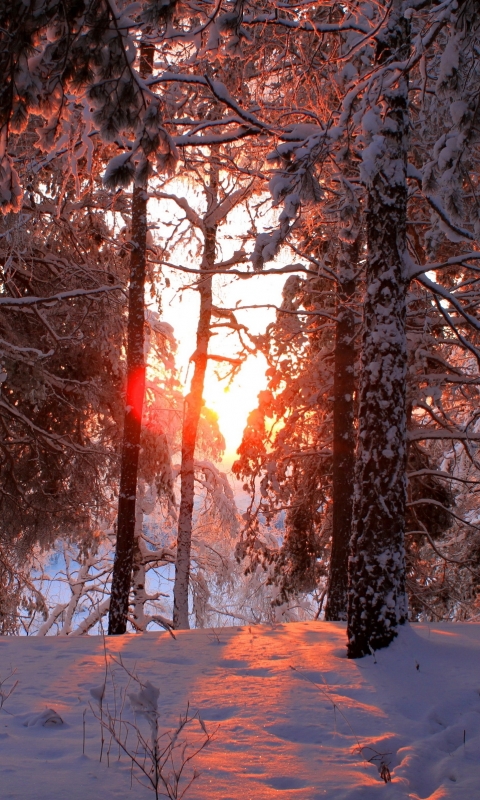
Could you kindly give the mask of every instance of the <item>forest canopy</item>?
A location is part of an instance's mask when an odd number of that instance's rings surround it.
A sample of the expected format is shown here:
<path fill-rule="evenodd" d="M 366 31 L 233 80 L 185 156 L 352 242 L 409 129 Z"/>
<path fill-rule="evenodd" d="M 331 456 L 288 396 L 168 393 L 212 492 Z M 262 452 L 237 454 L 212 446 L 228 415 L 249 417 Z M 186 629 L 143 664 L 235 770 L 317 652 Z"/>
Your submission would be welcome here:
<path fill-rule="evenodd" d="M 108 0 L 11 0 L 0 9 L 0 550 L 0 629 L 3 634 L 87 634 L 108 618 L 108 634 L 277 620 L 320 619 L 347 621 L 348 655 L 356 659 L 388 645 L 406 620 L 469 620 L 480 614 L 479 413 L 480 358 L 479 269 L 480 24 L 474 0 L 311 1 L 307 0 L 142 0 L 133 4 Z M 220 422 L 203 399 L 212 363 L 225 386 L 259 353 L 266 361 L 264 386 L 250 412 L 232 471 L 249 500 L 242 514 L 230 479 L 218 466 L 224 446 Z M 174 358 L 185 320 L 168 325 L 161 301 L 172 283 L 199 296 L 196 338 L 184 387 Z M 257 301 L 228 305 L 220 287 L 257 281 Z M 274 314 L 260 333 L 249 322 L 253 307 L 273 308 Z M 281 304 L 271 303 L 271 277 L 284 280 Z"/>

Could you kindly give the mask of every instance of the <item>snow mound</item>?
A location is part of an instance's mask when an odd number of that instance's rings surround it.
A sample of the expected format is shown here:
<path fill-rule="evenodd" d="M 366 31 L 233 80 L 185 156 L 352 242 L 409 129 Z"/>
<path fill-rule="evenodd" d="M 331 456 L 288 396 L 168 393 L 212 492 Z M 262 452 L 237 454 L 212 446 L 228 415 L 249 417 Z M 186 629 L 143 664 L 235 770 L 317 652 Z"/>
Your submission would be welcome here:
<path fill-rule="evenodd" d="M 25 720 L 23 724 L 26 727 L 45 727 L 47 728 L 60 726 L 64 724 L 63 720 L 55 710 L 51 708 L 48 708 L 42 712 L 28 716 Z"/>

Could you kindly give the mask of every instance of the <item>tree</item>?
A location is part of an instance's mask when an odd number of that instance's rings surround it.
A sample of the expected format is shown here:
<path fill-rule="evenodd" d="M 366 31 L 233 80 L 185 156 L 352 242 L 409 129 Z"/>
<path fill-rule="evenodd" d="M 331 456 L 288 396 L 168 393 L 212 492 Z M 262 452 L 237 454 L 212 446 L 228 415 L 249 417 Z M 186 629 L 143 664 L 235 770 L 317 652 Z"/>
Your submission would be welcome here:
<path fill-rule="evenodd" d="M 347 610 L 348 564 L 353 508 L 356 432 L 354 425 L 355 419 L 354 401 L 356 389 L 355 371 L 356 351 L 355 345 L 356 329 L 355 297 L 360 245 L 358 238 L 351 242 L 341 242 L 339 248 L 334 356 L 333 405 L 332 502 L 332 543 L 329 567 L 329 574 L 325 620 L 346 620 Z"/>
<path fill-rule="evenodd" d="M 147 223 L 145 185 L 151 171 L 154 155 L 160 170 L 167 171 L 174 166 L 177 155 L 175 147 L 163 123 L 163 109 L 154 87 L 175 79 L 175 72 L 154 80 L 152 70 L 155 42 L 163 42 L 177 2 L 146 2 L 136 9 L 135 19 L 103 2 L 87 5 L 53 3 L 40 9 L 32 16 L 22 8 L 14 19 L 6 18 L 0 45 L 0 52 L 7 76 L 7 88 L 0 97 L 0 110 L 3 205 L 5 210 L 18 209 L 21 192 L 17 175 L 6 149 L 11 131 L 22 128 L 34 108 L 53 112 L 41 132 L 42 141 L 49 150 L 54 148 L 75 101 L 84 106 L 86 119 L 97 123 L 102 138 L 115 142 L 122 152 L 111 160 L 105 174 L 105 183 L 110 188 L 124 187 L 135 179 L 132 206 L 132 254 L 129 296 L 129 328 L 127 340 L 127 398 L 120 486 L 117 557 L 113 581 L 109 631 L 113 633 L 125 632 L 134 542 L 136 490 L 144 384 L 143 341 L 143 295 Z M 224 84 L 203 78 L 201 82 L 206 91 L 225 101 Z M 27 54 L 35 41 L 38 53 L 34 63 L 28 60 Z M 198 82 L 197 76 L 177 74 L 179 80 Z M 148 43 L 140 47 L 139 68 L 135 63 L 142 34 Z M 208 143 L 208 138 L 193 136 L 192 144 Z M 238 138 L 236 133 L 224 135 L 225 141 Z M 133 143 L 124 138 L 133 133 L 136 137 Z M 168 42 L 164 52 L 168 61 L 170 55 Z M 232 119 L 227 118 L 223 124 L 231 126 Z M 82 136 L 89 136 L 87 125 Z M 174 53 L 173 61 L 181 61 Z"/>
<path fill-rule="evenodd" d="M 239 204 L 247 199 L 252 189 L 252 181 L 236 187 L 232 179 L 222 168 L 225 157 L 218 148 L 212 149 L 209 166 L 205 166 L 203 185 L 206 203 L 205 213 L 201 216 L 189 209 L 189 217 L 197 222 L 203 236 L 203 250 L 197 287 L 200 297 L 200 305 L 196 339 L 196 348 L 191 360 L 193 364 L 193 373 L 189 392 L 185 399 L 182 440 L 181 480 L 176 563 L 174 590 L 174 627 L 179 628 L 189 628 L 188 603 L 193 511 L 195 492 L 195 453 L 199 421 L 204 403 L 203 396 L 208 361 L 226 362 L 233 371 L 241 364 L 242 358 L 210 353 L 209 344 L 215 328 L 229 327 L 238 333 L 242 328 L 236 324 L 233 314 L 215 306 L 213 298 L 213 283 L 215 272 L 222 264 L 215 260 L 219 249 L 218 230 L 230 212 Z M 227 261 L 233 266 L 243 260 L 244 254 L 240 252 Z M 225 262 L 224 269 L 229 267 Z"/>
<path fill-rule="evenodd" d="M 142 424 L 142 418 L 145 390 L 145 365 L 144 346 L 146 260 L 147 238 L 147 211 L 148 189 L 146 178 L 133 188 L 131 214 L 131 244 L 126 358 L 127 366 L 126 400 L 120 473 L 116 550 L 112 581 L 108 635 L 124 634 L 126 630 L 134 554 L 137 486 Z M 142 45 L 140 49 L 140 74 L 144 79 L 153 73 L 154 47 Z M 145 170 L 148 174 L 148 162 Z"/>
<path fill-rule="evenodd" d="M 349 657 L 356 658 L 389 644 L 396 633 L 397 626 L 406 620 L 404 533 L 406 493 L 406 376 L 407 348 L 405 326 L 407 279 L 405 267 L 407 186 L 406 180 L 408 121 L 408 78 L 402 74 L 395 89 L 385 93 L 383 120 L 378 133 L 378 152 L 367 179 L 368 192 L 366 222 L 367 254 L 362 366 L 359 390 L 359 420 L 356 489 L 354 506 L 348 619 Z M 408 57 L 410 45 L 410 22 L 404 17 L 400 3 L 395 3 L 386 31 L 378 40 L 376 58 L 378 64 L 387 59 L 403 61 Z"/>
<path fill-rule="evenodd" d="M 277 313 L 277 319 L 265 332 L 262 349 L 269 363 L 267 390 L 260 393 L 258 407 L 250 414 L 233 470 L 237 476 L 249 480 L 245 487 L 252 496 L 244 538 L 238 550 L 251 570 L 261 563 L 267 570 L 269 581 L 276 584 L 279 592 L 273 601 L 281 605 L 306 592 L 321 591 L 321 583 L 325 576 L 326 554 L 331 527 L 326 509 L 330 506 L 331 480 L 331 436 L 332 348 L 333 340 L 331 275 L 320 275 L 312 268 L 310 277 L 290 276 L 284 287 L 282 304 Z M 260 521 L 271 522 L 284 512 L 284 535 L 281 545 L 270 535 L 265 538 Z M 315 256 L 323 258 L 327 269 L 328 240 L 318 241 Z"/>
<path fill-rule="evenodd" d="M 200 295 L 200 307 L 197 329 L 196 350 L 192 357 L 193 365 L 193 374 L 189 393 L 185 399 L 182 439 L 181 492 L 179 512 L 174 594 L 173 622 L 175 628 L 188 628 L 188 598 L 190 567 L 193 507 L 195 490 L 195 463 L 194 459 L 198 425 L 203 404 L 203 392 L 208 359 L 209 342 L 212 334 L 211 321 L 213 308 L 212 285 L 216 251 L 218 222 L 214 213 L 218 204 L 218 166 L 213 160 L 210 165 L 209 179 L 205 186 L 207 197 L 207 211 L 204 223 L 204 243 L 198 290 Z M 202 272 L 208 273 L 202 277 Z"/>
<path fill-rule="evenodd" d="M 147 194 L 174 201 L 186 214 L 177 231 L 199 230 L 204 253 L 201 267 L 176 265 L 199 280 L 201 308 L 195 364 L 185 417 L 174 624 L 187 627 L 195 481 L 212 493 L 214 468 L 194 460 L 207 363 L 221 357 L 208 351 L 215 326 L 227 325 L 246 341 L 247 328 L 238 324 L 235 310 L 214 307 L 211 281 L 218 273 L 291 272 L 275 322 L 257 342 L 269 358 L 268 385 L 249 421 L 237 468 L 255 494 L 259 477 L 260 501 L 250 507 L 243 544 L 252 579 L 262 563 L 277 612 L 293 596 L 312 592 L 328 619 L 345 618 L 345 566 L 352 525 L 348 623 L 349 655 L 358 658 L 390 642 L 406 615 L 406 589 L 414 615 L 467 613 L 476 592 L 476 523 L 468 490 L 477 481 L 479 323 L 478 314 L 478 30 L 473 2 L 427 4 L 396 0 L 391 4 L 271 4 L 246 0 L 220 3 L 216 9 L 162 1 L 117 8 L 106 2 L 37 4 L 35 13 L 16 3 L 13 16 L 0 11 L 0 59 L 6 79 L 0 91 L 0 194 L 4 210 L 26 213 L 50 197 L 35 172 L 55 162 L 66 171 L 56 197 L 57 239 L 34 221 L 48 247 L 30 253 L 39 285 L 73 229 L 87 255 L 85 267 L 76 257 L 73 276 L 60 268 L 56 295 L 38 290 L 18 266 L 22 227 L 34 236 L 31 220 L 8 224 L 11 248 L 4 266 L 16 265 L 0 303 L 9 376 L 2 391 L 8 430 L 42 444 L 53 476 L 66 448 L 78 445 L 73 428 L 79 412 L 78 435 L 93 444 L 95 466 L 102 462 L 98 450 L 118 429 L 106 412 L 100 420 L 80 386 L 70 409 L 63 374 L 69 347 L 75 364 L 79 350 L 70 321 L 87 332 L 83 309 L 113 302 L 114 287 L 91 269 L 93 257 L 79 222 L 92 212 L 92 199 L 84 202 L 85 162 L 90 163 L 99 137 L 109 142 L 95 166 L 108 163 L 104 178 L 112 192 L 109 202 L 130 224 L 131 269 L 127 404 L 111 631 L 124 631 L 127 619 L 140 630 L 146 626 L 145 571 L 148 555 L 141 521 L 158 488 L 151 473 L 141 476 L 136 502 L 140 450 L 148 437 L 140 422 L 144 393 L 144 271 L 164 264 L 175 233 L 158 249 L 147 244 Z M 270 180 L 271 201 L 258 197 L 277 222 L 257 236 L 253 252 L 217 262 L 220 223 L 254 178 L 257 192 Z M 179 147 L 183 155 L 180 182 L 194 180 L 205 189 L 209 200 L 200 213 L 159 175 L 173 169 Z M 208 587 L 199 558 L 192 573 L 196 619 L 208 619 Z M 24 170 L 15 150 L 27 122 L 43 149 Z M 4 580 L 18 587 L 25 576 L 14 577 L 14 534 L 4 541 Z M 265 269 L 282 247 L 290 249 L 301 263 Z M 39 387 L 55 385 L 68 412 L 60 420 L 53 390 L 45 403 Z M 23 483 L 38 488 L 40 481 L 18 457 Z M 283 513 L 286 531 L 281 543 L 270 525 Z M 96 183 L 94 203 L 100 216 L 109 204 Z M 122 189 L 133 183 L 133 211 L 129 215 Z M 352 513 L 353 451 L 357 431 L 356 486 Z M 18 386 L 11 382 L 15 349 L 19 348 Z M 251 228 L 242 232 L 243 242 L 255 234 L 256 218 L 251 214 Z M 19 396 L 21 381 L 41 399 Z M 155 68 L 145 69 L 145 48 L 155 56 Z M 35 354 L 28 351 L 28 336 L 42 340 Z M 24 444 L 8 434 L 6 452 Z M 152 452 L 162 451 L 161 436 L 152 438 Z M 108 257 L 104 234 L 97 257 Z M 356 358 L 362 316 L 362 357 Z M 132 574 L 134 613 L 128 617 Z M 5 476 L 16 476 L 6 459 Z"/>
<path fill-rule="evenodd" d="M 403 537 L 405 490 L 400 487 L 405 485 L 406 454 L 407 448 L 405 418 L 405 394 L 406 334 L 404 312 L 406 294 L 409 278 L 406 231 L 406 166 L 407 140 L 397 132 L 400 142 L 400 158 L 395 160 L 395 135 L 389 136 L 387 151 L 383 149 L 385 141 L 381 127 L 383 119 L 388 121 L 394 94 L 396 103 L 404 103 L 405 113 L 407 108 L 406 82 L 403 83 L 403 101 L 399 99 L 401 92 L 392 92 L 387 84 L 394 82 L 398 86 L 402 87 L 402 70 L 409 66 L 408 58 L 395 62 L 394 54 L 405 56 L 409 49 L 408 37 L 401 25 L 397 25 L 398 15 L 402 13 L 398 6 L 392 17 L 389 13 L 380 26 L 348 7 L 344 7 L 338 26 L 330 25 L 329 32 L 337 34 L 350 28 L 352 32 L 350 41 L 344 42 L 347 52 L 353 47 L 355 53 L 343 76 L 338 76 L 338 85 L 346 84 L 345 91 L 341 97 L 334 137 L 341 147 L 338 151 L 334 146 L 338 165 L 344 157 L 343 147 L 350 148 L 349 141 L 356 142 L 363 159 L 362 176 L 370 209 L 375 205 L 372 193 L 372 176 L 377 175 L 375 158 L 382 158 L 380 182 L 388 175 L 388 159 L 393 159 L 391 163 L 400 166 L 397 175 L 392 168 L 393 183 L 399 177 L 398 191 L 402 197 L 402 203 L 385 201 L 383 209 L 377 208 L 378 215 L 367 211 L 366 235 L 367 259 L 370 266 L 376 259 L 389 263 L 392 241 L 395 247 L 400 239 L 394 260 L 400 272 L 393 277 L 393 286 L 384 287 L 376 282 L 377 275 L 373 275 L 374 284 L 367 288 L 365 310 L 366 329 L 364 341 L 364 360 L 361 380 L 364 387 L 364 399 L 369 396 L 373 404 L 380 400 L 385 412 L 388 408 L 384 432 L 378 431 L 378 435 L 383 438 L 382 455 L 393 452 L 387 444 L 387 433 L 394 434 L 396 426 L 398 434 L 397 446 L 402 457 L 393 468 L 391 486 L 395 486 L 395 481 L 399 481 L 396 489 L 387 501 L 383 512 L 386 518 L 395 518 L 398 529 L 398 541 L 392 544 L 391 556 L 398 565 L 398 576 L 389 575 L 389 566 L 379 568 L 378 579 L 383 588 L 375 594 L 379 604 L 392 600 L 390 590 L 397 579 L 398 607 L 393 611 L 392 620 L 401 621 L 404 615 L 400 608 L 405 606 L 402 586 L 404 581 L 403 553 Z M 278 250 L 278 245 L 288 237 L 298 224 L 295 214 L 295 208 L 299 208 L 298 192 L 302 199 L 302 190 L 307 182 L 306 174 L 312 182 L 315 174 L 312 168 L 316 163 L 322 166 L 322 185 L 328 185 L 325 172 L 325 156 L 333 151 L 326 145 L 326 135 L 319 139 L 319 134 L 307 136 L 299 145 L 281 144 L 276 150 L 288 161 L 277 180 L 271 182 L 274 199 L 285 197 L 284 220 L 293 220 L 293 224 L 280 226 L 274 235 L 258 240 L 259 264 Z M 377 323 L 381 325 L 381 320 L 374 318 L 378 311 L 381 315 L 385 310 L 380 297 L 375 296 L 375 291 L 387 288 L 397 305 L 398 343 L 399 351 L 389 353 L 393 360 L 399 359 L 399 368 L 393 394 L 382 399 L 374 378 L 368 371 L 371 363 L 381 367 L 384 350 L 388 350 L 388 344 L 378 330 L 374 330 Z M 360 465 L 359 479 L 360 483 L 358 513 L 362 514 L 362 502 L 366 514 L 372 498 L 366 499 L 368 494 L 368 480 L 377 481 L 379 486 L 388 473 L 388 464 L 382 462 L 381 455 L 377 464 L 367 457 L 368 465 L 364 474 Z M 385 530 L 376 535 L 374 521 L 372 529 L 368 524 L 365 529 L 365 536 L 374 552 L 373 559 L 385 560 L 385 547 L 388 551 L 388 534 L 384 536 Z M 443 225 L 447 225 L 451 233 L 465 235 L 465 230 L 460 231 L 458 226 L 448 218 L 448 213 L 431 195 L 427 200 L 431 208 L 435 209 Z M 376 414 L 367 419 L 367 408 L 364 404 L 359 413 L 359 422 L 363 437 L 377 434 L 374 428 L 379 419 Z M 272 26 L 288 25 L 289 29 L 307 31 L 310 23 L 264 17 L 263 22 L 271 22 Z M 440 16 L 433 19 L 428 45 L 433 42 L 445 23 L 445 18 Z M 449 177 L 444 183 L 447 201 L 454 208 L 456 203 L 454 196 L 459 187 L 452 191 Z M 438 152 L 442 152 L 443 169 L 450 169 L 452 161 L 448 159 L 443 137 L 438 143 Z M 356 593 L 356 583 L 360 580 L 360 594 L 363 599 L 365 586 L 361 586 L 362 569 L 358 572 L 351 572 L 352 592 Z M 374 628 L 377 611 L 367 607 L 364 615 Z M 444 67 L 440 67 L 440 74 L 452 74 L 446 47 Z M 371 58 L 372 44 L 377 41 L 377 67 L 372 68 Z M 351 635 L 353 636 L 363 612 L 355 616 L 352 608 L 352 618 Z M 386 620 L 385 644 L 394 631 L 396 624 L 391 624 Z M 420 49 L 411 56 L 412 67 L 419 62 Z M 366 28 L 362 31 L 361 48 L 357 45 L 358 33 L 365 24 Z M 403 223 L 398 227 L 395 215 L 398 211 L 403 217 Z M 421 16 L 417 20 L 413 14 L 417 32 L 423 23 Z M 438 297 L 446 298 L 445 291 L 437 286 Z M 317 30 L 322 30 L 322 20 L 316 20 Z M 369 653 L 369 646 L 364 642 L 363 653 Z M 360 188 L 358 178 L 354 181 L 357 193 Z M 417 277 L 425 270 L 425 266 L 418 268 Z M 407 130 L 407 123 L 403 120 L 403 135 Z M 412 164 L 409 168 L 411 176 L 416 172 Z M 349 177 L 343 165 L 342 172 L 345 179 Z M 427 285 L 428 279 L 420 277 L 421 282 Z M 400 415 L 400 420 L 395 419 L 396 408 Z M 358 128 L 358 121 L 362 121 L 363 130 Z M 388 147 L 393 145 L 393 151 L 388 154 Z M 393 132 L 396 123 L 392 122 L 390 126 Z M 375 95 L 375 103 L 371 100 L 373 91 Z M 355 558 L 351 565 L 358 567 Z M 322 78 L 326 74 L 322 68 Z M 372 281 L 372 273 L 367 278 Z M 343 556 L 347 552 L 344 545 Z M 342 513 L 336 504 L 337 512 Z M 347 138 L 342 139 L 340 132 Z M 384 194 L 383 201 L 389 196 Z M 397 113 L 401 116 L 401 111 L 397 109 Z M 402 45 L 402 34 L 405 40 Z M 391 239 L 388 245 L 389 234 Z"/>
<path fill-rule="evenodd" d="M 110 243 L 112 231 L 106 224 L 103 211 L 109 199 L 98 180 L 92 179 L 85 159 L 77 175 L 80 193 L 66 168 L 67 154 L 35 173 L 34 135 L 30 129 L 16 139 L 14 152 L 30 176 L 29 191 L 19 215 L 9 214 L 0 219 L 1 296 L 0 301 L 0 360 L 2 375 L 0 394 L 0 465 L 2 530 L 0 536 L 0 548 L 3 570 L 0 588 L 0 623 L 4 633 L 18 630 L 19 605 L 43 608 L 40 594 L 34 589 L 29 573 L 35 553 L 49 549 L 59 534 L 82 549 L 89 547 L 103 518 L 109 514 L 111 486 L 117 475 L 117 447 L 120 434 L 123 373 L 122 363 L 124 262 Z M 97 148 L 91 156 L 96 172 L 102 160 Z"/>

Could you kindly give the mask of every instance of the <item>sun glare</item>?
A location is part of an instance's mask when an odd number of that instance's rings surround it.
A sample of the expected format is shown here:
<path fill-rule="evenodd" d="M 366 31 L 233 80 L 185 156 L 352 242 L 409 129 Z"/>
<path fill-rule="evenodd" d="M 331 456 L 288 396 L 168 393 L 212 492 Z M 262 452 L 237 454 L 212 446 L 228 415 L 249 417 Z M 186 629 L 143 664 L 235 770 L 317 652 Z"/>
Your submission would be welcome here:
<path fill-rule="evenodd" d="M 203 394 L 207 406 L 217 413 L 219 426 L 226 441 L 226 449 L 221 466 L 229 468 L 234 460 L 249 413 L 256 407 L 258 394 L 266 385 L 266 358 L 261 354 L 248 356 L 239 373 L 228 387 L 228 381 L 219 381 L 216 375 L 219 365 L 217 361 L 210 361 Z M 258 275 L 240 281 L 227 274 L 215 278 L 213 288 L 215 306 L 232 309 L 238 322 L 247 326 L 251 334 L 264 333 L 269 323 L 275 319 L 275 307 L 281 304 L 285 275 Z M 192 375 L 191 357 L 195 349 L 197 324 L 199 311 L 199 296 L 197 290 L 188 288 L 191 277 L 166 267 L 163 272 L 168 278 L 168 285 L 162 289 L 162 319 L 171 324 L 178 344 L 176 362 L 184 392 L 188 392 Z M 244 222 L 241 217 L 245 210 L 237 208 L 219 234 L 220 254 L 227 259 L 243 246 L 243 241 L 236 237 Z M 229 329 L 214 327 L 209 350 L 217 356 L 238 357 L 239 339 Z M 176 206 L 167 202 L 163 206 L 152 204 L 152 213 L 157 222 L 157 237 L 171 235 L 164 226 L 167 219 L 176 219 Z M 198 267 L 198 253 L 193 255 L 192 246 L 178 247 L 171 257 L 172 262 Z M 193 205 L 198 204 L 198 199 L 192 188 L 180 181 L 177 189 L 180 195 L 185 195 Z M 288 262 L 289 252 L 283 250 L 276 259 L 276 267 Z M 266 216 L 264 221 L 267 226 L 273 221 Z"/>
<path fill-rule="evenodd" d="M 256 406 L 258 393 L 265 388 L 266 381 L 265 372 L 267 365 L 264 356 L 260 354 L 256 356 L 250 356 L 242 367 L 239 374 L 229 387 L 225 381 L 219 381 L 212 369 L 207 376 L 204 394 L 206 405 L 217 413 L 219 417 L 219 425 L 226 442 L 226 448 L 222 463 L 230 466 L 235 459 L 236 451 L 241 442 L 248 415 Z"/>
<path fill-rule="evenodd" d="M 229 468 L 234 460 L 249 413 L 256 407 L 258 393 L 265 388 L 267 362 L 262 354 L 248 356 L 239 373 L 229 386 L 226 380 L 219 381 L 216 375 L 219 366 L 217 362 L 211 361 L 207 372 L 204 393 L 205 404 L 218 414 L 220 429 L 226 441 L 226 449 L 222 462 L 222 468 Z M 177 292 L 173 286 L 165 295 L 163 318 L 173 326 L 178 345 L 176 360 L 186 395 L 190 384 L 192 366 L 189 362 L 194 351 L 199 298 L 197 291 Z M 239 300 L 242 305 L 271 303 L 280 304 L 284 277 L 259 276 L 246 281 L 229 283 L 220 288 L 224 305 L 232 309 Z M 271 308 L 256 308 L 236 313 L 238 321 L 248 323 L 252 333 L 263 333 L 268 325 L 275 317 L 275 310 Z M 238 342 L 235 337 L 220 332 L 211 339 L 210 353 L 235 356 Z"/>

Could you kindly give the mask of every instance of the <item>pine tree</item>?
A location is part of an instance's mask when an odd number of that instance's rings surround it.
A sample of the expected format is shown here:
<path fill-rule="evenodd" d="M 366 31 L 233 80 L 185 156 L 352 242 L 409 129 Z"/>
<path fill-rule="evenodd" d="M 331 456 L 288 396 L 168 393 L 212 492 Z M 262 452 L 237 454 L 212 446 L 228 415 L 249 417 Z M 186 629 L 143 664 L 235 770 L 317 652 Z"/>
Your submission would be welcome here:
<path fill-rule="evenodd" d="M 356 488 L 353 517 L 352 550 L 349 573 L 348 650 L 350 658 L 358 658 L 389 644 L 406 617 L 404 533 L 406 493 L 406 379 L 407 347 L 405 325 L 407 279 L 405 266 L 407 185 L 406 180 L 408 137 L 408 77 L 401 74 L 397 86 L 385 92 L 383 120 L 380 126 L 367 184 L 368 192 L 366 222 L 367 255 L 361 378 L 359 388 L 359 419 Z M 393 4 L 387 29 L 377 40 L 376 64 L 391 60 L 406 60 L 410 46 L 410 22 L 405 18 L 400 2 Z"/>
<path fill-rule="evenodd" d="M 108 634 L 113 635 L 124 634 L 126 630 L 134 555 L 137 488 L 145 386 L 145 302 L 148 184 L 135 185 L 132 195 L 131 220 L 131 246 L 128 303 L 127 345 L 126 350 L 127 372 L 126 399 L 120 477 L 116 548 L 111 590 Z M 140 74 L 145 78 L 153 73 L 154 47 L 142 45 L 140 49 Z"/>
<path fill-rule="evenodd" d="M 1 577 L 0 590 L 0 611 L 2 632 L 18 631 L 19 604 L 24 602 L 31 608 L 42 607 L 41 597 L 34 587 L 29 573 L 35 553 L 50 549 L 58 535 L 84 549 L 94 542 L 99 523 L 109 512 L 111 487 L 117 477 L 117 450 L 121 428 L 123 367 L 120 356 L 123 339 L 123 290 L 125 279 L 124 262 L 110 242 L 112 234 L 103 214 L 110 201 L 98 179 L 92 179 L 86 159 L 80 161 L 77 177 L 80 194 L 67 167 L 68 155 L 52 162 L 36 174 L 31 167 L 34 135 L 30 129 L 16 139 L 14 152 L 30 175 L 29 192 L 19 215 L 10 214 L 1 218 L 0 257 L 1 270 L 0 329 L 0 465 L 2 530 L 0 536 Z M 97 147 L 91 158 L 97 172 L 102 156 Z"/>
<path fill-rule="evenodd" d="M 339 262 L 337 267 L 338 283 L 337 290 L 334 359 L 333 404 L 332 504 L 332 542 L 330 558 L 327 600 L 325 608 L 325 620 L 346 620 L 347 604 L 348 570 L 353 504 L 356 437 L 354 399 L 356 389 L 355 372 L 356 350 L 355 346 L 356 328 L 355 300 L 359 255 L 359 242 L 357 237 L 353 243 L 341 242 L 339 246 Z"/>

